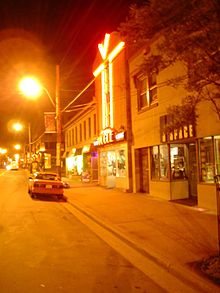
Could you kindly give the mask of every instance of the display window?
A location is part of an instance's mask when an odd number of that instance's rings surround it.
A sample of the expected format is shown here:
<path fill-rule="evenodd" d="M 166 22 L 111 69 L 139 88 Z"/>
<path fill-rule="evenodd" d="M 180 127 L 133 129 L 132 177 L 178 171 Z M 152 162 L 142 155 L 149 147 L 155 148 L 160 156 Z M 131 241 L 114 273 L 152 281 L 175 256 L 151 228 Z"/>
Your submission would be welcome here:
<path fill-rule="evenodd" d="M 108 176 L 116 176 L 116 155 L 115 151 L 109 151 L 107 154 L 107 164 L 108 166 L 107 165 Z"/>
<path fill-rule="evenodd" d="M 116 176 L 119 177 L 125 177 L 126 175 L 126 163 L 125 154 L 125 150 L 122 149 L 117 151 L 117 172 Z"/>
<path fill-rule="evenodd" d="M 157 180 L 161 180 L 168 179 L 169 162 L 168 147 L 167 145 L 162 145 L 158 146 L 153 146 L 151 149 L 151 178 Z"/>
<path fill-rule="evenodd" d="M 199 140 L 199 148 L 200 168 L 200 181 L 202 182 L 213 183 L 214 181 L 214 175 L 216 174 L 220 174 L 219 172 L 220 172 L 219 168 L 220 164 L 219 157 L 220 159 L 220 150 L 219 145 L 220 141 L 220 137 L 206 137 Z"/>
<path fill-rule="evenodd" d="M 100 155 L 100 176 L 106 176 L 107 174 L 107 152 L 101 152 Z"/>
<path fill-rule="evenodd" d="M 187 156 L 188 158 L 187 151 L 187 146 L 184 144 L 174 144 L 170 145 L 170 152 L 171 170 L 171 179 L 173 180 L 182 179 L 186 179 L 187 177 Z"/>

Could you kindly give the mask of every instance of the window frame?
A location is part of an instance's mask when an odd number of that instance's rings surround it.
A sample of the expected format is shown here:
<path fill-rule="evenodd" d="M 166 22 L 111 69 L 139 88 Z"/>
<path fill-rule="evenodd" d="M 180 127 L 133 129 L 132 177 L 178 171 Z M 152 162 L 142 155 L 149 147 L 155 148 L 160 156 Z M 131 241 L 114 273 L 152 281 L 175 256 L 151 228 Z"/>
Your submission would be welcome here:
<path fill-rule="evenodd" d="M 136 80 L 135 85 L 136 83 L 137 93 L 137 98 L 138 112 L 141 112 L 156 106 L 158 105 L 158 96 L 157 87 L 158 89 L 157 80 L 157 76 L 156 72 L 153 72 L 148 75 L 142 72 L 135 77 Z M 156 91 L 156 94 L 151 94 Z"/>

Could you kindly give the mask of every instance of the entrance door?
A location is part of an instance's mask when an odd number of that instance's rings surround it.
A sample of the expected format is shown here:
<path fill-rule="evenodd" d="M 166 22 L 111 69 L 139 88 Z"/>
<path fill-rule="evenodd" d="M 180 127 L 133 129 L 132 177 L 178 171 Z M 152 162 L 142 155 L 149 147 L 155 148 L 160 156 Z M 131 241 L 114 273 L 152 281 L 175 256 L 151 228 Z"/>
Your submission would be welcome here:
<path fill-rule="evenodd" d="M 141 149 L 136 149 L 135 152 L 135 159 L 136 171 L 135 169 L 136 175 L 136 188 L 137 192 L 149 193 L 149 173 L 148 154 L 148 148 L 143 148 Z"/>
<path fill-rule="evenodd" d="M 189 165 L 188 179 L 189 185 L 189 196 L 192 197 L 197 197 L 197 168 L 196 151 L 196 147 L 195 143 L 192 143 L 188 145 L 188 155 L 189 161 L 188 159 Z"/>

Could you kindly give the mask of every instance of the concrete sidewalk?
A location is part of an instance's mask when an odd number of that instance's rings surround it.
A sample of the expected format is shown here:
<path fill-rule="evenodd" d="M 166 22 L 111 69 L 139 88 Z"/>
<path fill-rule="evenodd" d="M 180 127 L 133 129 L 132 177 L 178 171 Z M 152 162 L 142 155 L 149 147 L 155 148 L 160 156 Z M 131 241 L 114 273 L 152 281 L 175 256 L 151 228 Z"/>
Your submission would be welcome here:
<path fill-rule="evenodd" d="M 65 194 L 69 203 L 76 207 L 80 210 L 100 223 L 126 239 L 140 250 L 144 251 L 158 262 L 170 269 L 174 269 L 180 266 L 188 270 L 192 270 L 190 264 L 217 253 L 218 249 L 217 228 L 217 220 L 216 216 L 208 211 L 162 200 L 142 194 L 125 193 L 117 190 L 103 188 L 94 184 L 85 183 L 81 183 L 80 179 L 70 180 L 63 178 L 66 181 L 70 183 L 71 188 L 65 190 Z"/>

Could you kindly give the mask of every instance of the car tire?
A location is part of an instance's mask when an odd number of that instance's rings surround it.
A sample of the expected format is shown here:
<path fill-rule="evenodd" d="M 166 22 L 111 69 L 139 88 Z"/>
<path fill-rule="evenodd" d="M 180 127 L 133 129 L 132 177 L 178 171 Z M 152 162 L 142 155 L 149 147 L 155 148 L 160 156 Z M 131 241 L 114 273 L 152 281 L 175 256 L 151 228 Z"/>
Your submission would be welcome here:
<path fill-rule="evenodd" d="M 30 191 L 30 195 L 32 199 L 36 198 L 36 194 L 35 194 L 31 192 Z"/>

